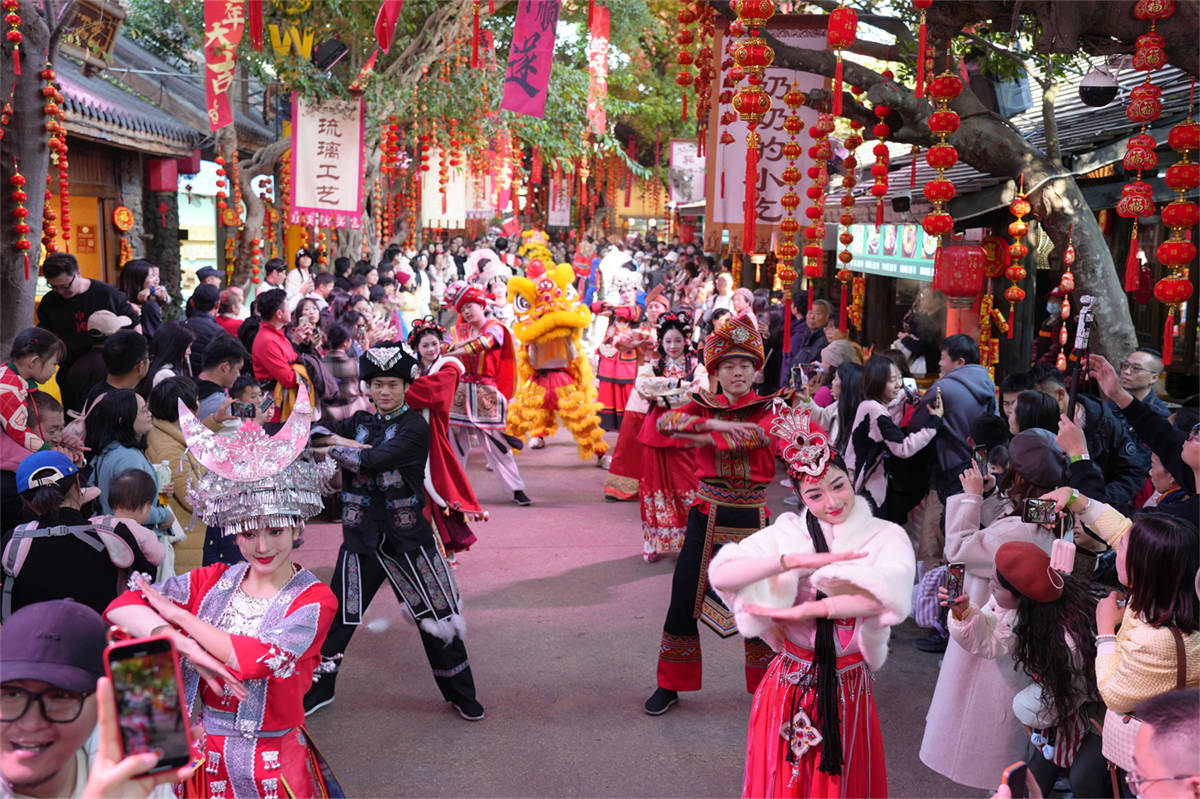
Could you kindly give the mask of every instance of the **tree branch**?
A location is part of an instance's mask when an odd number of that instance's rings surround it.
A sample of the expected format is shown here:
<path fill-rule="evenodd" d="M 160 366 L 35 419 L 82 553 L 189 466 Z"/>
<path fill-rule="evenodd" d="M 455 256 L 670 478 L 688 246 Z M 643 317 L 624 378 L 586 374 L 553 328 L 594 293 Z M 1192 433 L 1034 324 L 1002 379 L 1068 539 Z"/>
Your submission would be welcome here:
<path fill-rule="evenodd" d="M 52 61 L 59 48 L 61 39 L 75 19 L 77 11 L 77 0 L 67 0 L 61 11 L 61 18 L 56 25 L 53 21 L 51 0 L 43 0 L 43 8 L 46 15 L 46 22 L 51 31 L 47 46 L 47 60 Z"/>
<path fill-rule="evenodd" d="M 1043 78 L 1035 73 L 1028 65 L 1026 56 L 995 44 L 976 34 L 964 31 L 960 35 L 980 45 L 1009 60 L 1017 63 L 1031 79 L 1036 80 L 1044 92 L 1053 80 Z"/>

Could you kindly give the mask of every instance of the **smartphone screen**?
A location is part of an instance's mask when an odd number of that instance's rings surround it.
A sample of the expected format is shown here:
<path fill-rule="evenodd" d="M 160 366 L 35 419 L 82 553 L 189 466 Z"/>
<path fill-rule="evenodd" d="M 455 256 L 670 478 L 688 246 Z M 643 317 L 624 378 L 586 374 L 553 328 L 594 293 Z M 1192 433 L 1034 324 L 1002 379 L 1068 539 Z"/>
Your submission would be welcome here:
<path fill-rule="evenodd" d="M 259 411 L 264 413 L 274 404 L 274 400 L 272 396 L 267 396 L 263 401 L 259 407 Z"/>
<path fill-rule="evenodd" d="M 973 447 L 973 457 L 981 473 L 986 477 L 988 474 L 988 448 L 984 445 L 977 445 Z"/>
<path fill-rule="evenodd" d="M 947 566 L 947 591 L 950 601 L 952 602 L 963 593 L 965 574 L 965 563 L 952 563 Z"/>
<path fill-rule="evenodd" d="M 917 383 L 914 378 L 908 377 L 902 379 L 902 384 L 905 390 L 914 395 L 916 395 L 918 391 Z"/>
<path fill-rule="evenodd" d="M 106 650 L 106 667 L 113 684 L 124 756 L 158 750 L 163 753 L 158 763 L 148 774 L 184 766 L 190 759 L 188 724 L 185 718 L 177 657 L 171 641 L 163 636 L 115 644 Z"/>

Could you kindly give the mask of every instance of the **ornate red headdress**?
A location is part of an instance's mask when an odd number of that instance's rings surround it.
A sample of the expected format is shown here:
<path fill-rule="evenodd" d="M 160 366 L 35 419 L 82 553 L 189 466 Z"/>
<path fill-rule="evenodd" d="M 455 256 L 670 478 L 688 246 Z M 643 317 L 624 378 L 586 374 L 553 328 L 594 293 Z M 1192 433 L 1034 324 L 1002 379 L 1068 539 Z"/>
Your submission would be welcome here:
<path fill-rule="evenodd" d="M 836 453 L 830 444 L 827 435 L 820 427 L 813 424 L 810 410 L 797 411 L 791 408 L 783 408 L 772 422 L 771 431 L 784 445 L 780 454 L 788 465 L 789 474 L 794 478 L 814 482 L 819 481 L 826 473 L 829 463 Z"/>
<path fill-rule="evenodd" d="M 763 340 L 753 323 L 742 317 L 727 316 L 719 322 L 716 329 L 705 340 L 704 360 L 706 369 L 711 372 L 720 360 L 730 357 L 742 357 L 750 359 L 754 364 L 755 369 L 761 369 L 765 360 Z"/>
<path fill-rule="evenodd" d="M 423 334 L 430 332 L 435 332 L 443 342 L 447 332 L 445 327 L 439 324 L 435 318 L 431 315 L 412 322 L 410 332 L 407 341 L 409 347 L 414 350 Z"/>

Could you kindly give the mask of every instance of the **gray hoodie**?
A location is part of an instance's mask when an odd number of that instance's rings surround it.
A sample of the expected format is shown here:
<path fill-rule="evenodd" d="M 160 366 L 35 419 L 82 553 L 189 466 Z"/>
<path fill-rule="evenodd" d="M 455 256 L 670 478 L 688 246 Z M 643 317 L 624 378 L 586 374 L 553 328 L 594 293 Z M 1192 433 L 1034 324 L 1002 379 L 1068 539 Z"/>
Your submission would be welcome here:
<path fill-rule="evenodd" d="M 972 425 L 983 414 L 997 414 L 996 388 L 986 368 L 978 364 L 965 364 L 936 381 L 924 395 L 921 402 L 910 421 L 909 429 L 919 429 L 926 424 L 929 415 L 928 406 L 935 398 L 940 387 L 944 411 L 944 424 L 934 440 L 936 460 L 933 482 L 935 486 L 956 477 L 965 468 L 973 454 L 968 440 Z"/>

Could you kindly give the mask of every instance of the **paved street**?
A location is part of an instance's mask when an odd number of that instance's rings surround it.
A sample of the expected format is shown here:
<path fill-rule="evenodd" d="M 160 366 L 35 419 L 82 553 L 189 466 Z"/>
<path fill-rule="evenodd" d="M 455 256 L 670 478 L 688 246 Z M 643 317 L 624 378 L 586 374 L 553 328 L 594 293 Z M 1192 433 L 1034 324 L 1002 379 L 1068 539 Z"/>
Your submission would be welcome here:
<path fill-rule="evenodd" d="M 351 797 L 726 797 L 739 795 L 750 696 L 745 692 L 740 642 L 703 632 L 706 686 L 657 719 L 643 714 L 641 704 L 653 690 L 656 656 L 674 560 L 643 563 L 637 503 L 607 503 L 602 500 L 603 471 L 579 459 L 573 442 L 560 431 L 546 449 L 517 455 L 533 506 L 517 508 L 475 452 L 468 473 L 492 520 L 475 527 L 480 542 L 461 558 L 456 573 L 463 594 L 470 660 L 487 719 L 478 723 L 464 722 L 438 694 L 414 628 L 403 620 L 391 591 L 381 591 L 347 652 L 335 702 L 309 718 L 310 731 Z M 966 796 L 972 793 L 927 770 L 917 759 L 925 712 L 936 677 L 938 656 L 918 653 L 909 642 L 920 634 L 910 621 L 895 631 L 891 657 L 875 681 L 893 796 Z M 328 580 L 341 536 L 336 525 L 311 525 L 297 559 Z M 784 489 L 774 486 L 769 506 L 781 510 Z"/>

